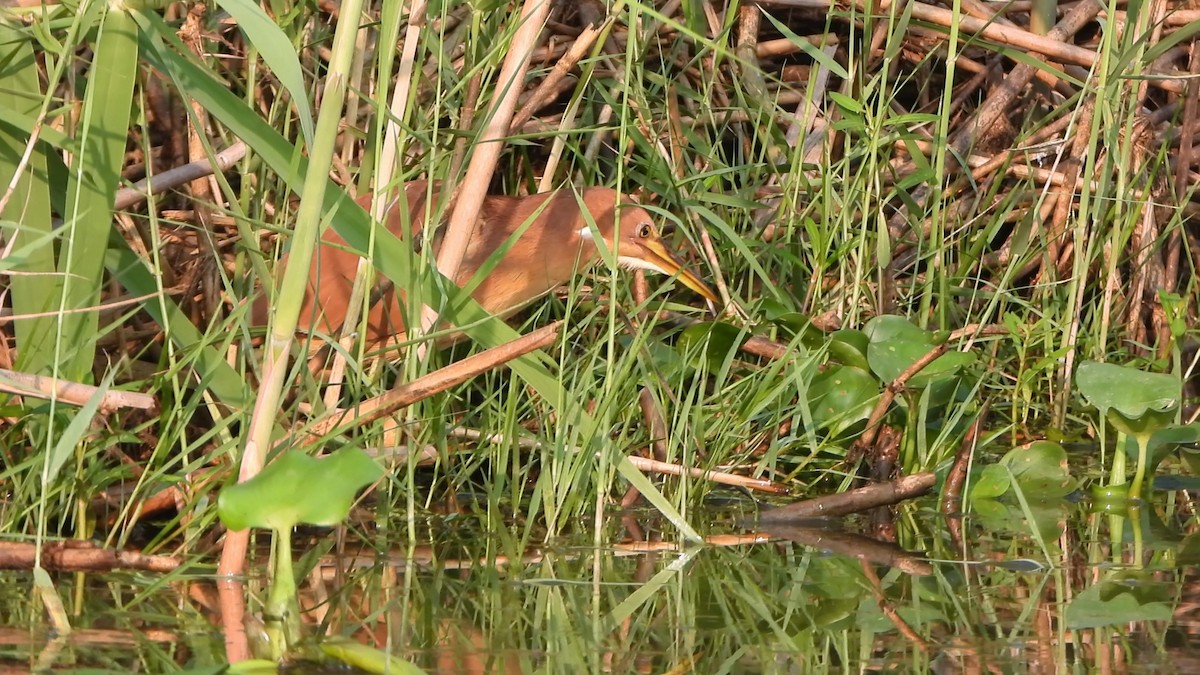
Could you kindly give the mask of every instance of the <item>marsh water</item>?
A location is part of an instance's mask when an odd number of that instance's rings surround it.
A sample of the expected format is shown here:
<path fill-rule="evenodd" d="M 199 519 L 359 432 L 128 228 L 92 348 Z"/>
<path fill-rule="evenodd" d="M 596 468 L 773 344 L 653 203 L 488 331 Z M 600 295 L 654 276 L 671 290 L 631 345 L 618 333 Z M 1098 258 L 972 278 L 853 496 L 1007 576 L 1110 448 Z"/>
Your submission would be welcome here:
<path fill-rule="evenodd" d="M 576 523 L 580 536 L 546 537 L 525 524 L 497 523 L 470 513 L 300 531 L 295 539 L 301 605 L 307 634 L 344 637 L 404 656 L 430 673 L 580 672 L 724 673 L 891 672 L 1194 672 L 1200 665 L 1197 646 L 1200 544 L 1195 534 L 1191 497 L 1167 476 L 1158 479 L 1152 505 L 1119 513 L 1092 512 L 1087 500 L 1011 503 L 960 516 L 944 516 L 933 497 L 905 503 L 889 517 L 868 514 L 830 521 L 811 521 L 764 530 L 740 519 L 754 515 L 749 500 L 727 499 L 688 514 L 693 522 L 707 523 L 704 545 L 686 545 L 649 510 L 616 511 L 597 528 L 593 521 Z M 27 574 L 9 574 L 5 584 L 4 672 L 38 669 L 126 672 L 218 671 L 227 664 L 214 601 L 212 560 L 200 559 L 167 576 L 142 573 L 58 574 L 53 578 L 75 627 L 69 638 L 50 636 Z M 269 554 L 266 545 L 256 552 L 249 604 L 252 637 Z M 319 659 L 307 660 L 302 649 L 291 667 L 321 670 Z"/>

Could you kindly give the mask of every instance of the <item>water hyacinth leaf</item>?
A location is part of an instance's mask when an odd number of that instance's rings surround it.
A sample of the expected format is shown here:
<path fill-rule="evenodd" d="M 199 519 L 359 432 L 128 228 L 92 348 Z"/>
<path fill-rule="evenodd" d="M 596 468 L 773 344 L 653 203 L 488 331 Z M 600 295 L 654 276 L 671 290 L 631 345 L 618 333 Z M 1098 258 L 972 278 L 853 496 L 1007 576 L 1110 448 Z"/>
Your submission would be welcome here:
<path fill-rule="evenodd" d="M 848 366 L 852 366 L 868 371 L 870 370 L 867 358 L 867 352 L 870 340 L 864 332 L 852 329 L 841 329 L 831 334 L 828 343 L 828 349 L 831 359 Z"/>
<path fill-rule="evenodd" d="M 1080 364 L 1076 374 L 1076 385 L 1087 402 L 1107 416 L 1110 410 L 1114 410 L 1127 420 L 1137 421 L 1150 414 L 1173 412 L 1180 405 L 1181 397 L 1181 384 L 1174 375 L 1147 372 L 1114 364 L 1089 361 Z"/>
<path fill-rule="evenodd" d="M 999 462 L 984 467 L 971 490 L 972 500 L 998 499 L 1008 493 L 1014 483 L 1019 487 L 1026 500 L 1030 502 L 1046 502 L 1060 499 L 1073 492 L 1078 486 L 1069 473 L 1066 451 L 1060 444 L 1049 441 L 1038 441 L 1010 450 Z"/>
<path fill-rule="evenodd" d="M 977 498 L 973 497 L 971 503 L 972 512 L 984 529 L 993 532 L 1007 532 L 1027 534 L 1037 534 L 1044 543 L 1059 538 L 1066 524 L 1066 511 L 1069 505 L 1065 502 L 1050 503 L 1044 502 L 1030 502 L 1022 505 L 1015 500 L 1003 499 Z"/>
<path fill-rule="evenodd" d="M 891 315 L 873 317 L 866 325 L 864 331 L 868 338 L 867 357 L 872 371 L 884 382 L 894 381 L 918 360 L 937 346 L 931 333 L 915 326 L 902 317 Z M 963 352 L 950 352 L 940 356 L 909 381 L 909 386 L 922 387 L 936 380 L 948 377 L 974 362 L 974 354 Z"/>
<path fill-rule="evenodd" d="M 773 299 L 766 299 L 761 306 L 761 314 L 770 322 L 785 332 L 790 337 L 801 336 L 801 341 L 806 347 L 815 348 L 824 342 L 824 334 L 813 325 L 808 315 L 795 311 L 783 303 Z"/>
<path fill-rule="evenodd" d="M 815 376 L 809 387 L 808 393 L 813 419 L 819 429 L 829 428 L 835 435 L 857 422 L 867 419 L 870 415 L 873 403 L 880 393 L 878 383 L 867 371 L 847 366 L 833 366 Z"/>
<path fill-rule="evenodd" d="M 1012 528 L 1014 523 L 1019 521 L 1022 516 L 1019 511 L 1015 509 L 1010 505 L 995 499 L 972 499 L 971 511 L 973 516 L 987 531 L 996 532 L 1005 531 Z"/>
<path fill-rule="evenodd" d="M 1169 424 L 1155 430 L 1149 438 L 1147 448 L 1147 470 L 1152 471 L 1169 455 L 1178 449 L 1185 462 L 1189 461 L 1187 456 L 1196 454 L 1195 444 L 1200 442 L 1200 421 L 1184 425 Z M 1129 456 L 1136 457 L 1139 451 L 1136 443 L 1131 438 L 1126 444 L 1124 449 Z"/>
<path fill-rule="evenodd" d="M 721 322 L 704 322 L 690 325 L 680 333 L 676 346 L 679 352 L 691 361 L 693 365 L 713 371 L 719 371 L 732 353 L 740 347 L 747 335 L 744 331 L 730 324 Z"/>
<path fill-rule="evenodd" d="M 997 464 L 993 464 L 984 467 L 971 489 L 971 499 L 994 500 L 1004 495 L 1010 488 L 1010 472 L 1007 467 Z"/>
<path fill-rule="evenodd" d="M 358 491 L 383 475 L 383 468 L 375 461 L 358 448 L 344 448 L 324 458 L 317 459 L 299 452 L 287 452 L 269 464 L 252 480 L 222 490 L 218 499 L 218 516 L 229 529 L 266 528 L 278 531 L 289 530 L 296 524 L 333 525 L 345 518 Z"/>
<path fill-rule="evenodd" d="M 1076 489 L 1076 485 L 1069 472 L 1066 450 L 1059 444 L 1049 441 L 1036 441 L 1025 446 L 1012 449 L 1000 462 L 1010 469 L 1013 479 L 1019 484 L 1027 499 L 1034 501 L 1048 501 L 1062 498 Z"/>
<path fill-rule="evenodd" d="M 1076 595 L 1067 606 L 1064 616 L 1067 627 L 1074 630 L 1116 625 L 1139 621 L 1170 621 L 1174 612 L 1172 605 L 1159 590 L 1152 588 L 1155 584 L 1140 584 L 1118 576 L 1095 584 Z"/>

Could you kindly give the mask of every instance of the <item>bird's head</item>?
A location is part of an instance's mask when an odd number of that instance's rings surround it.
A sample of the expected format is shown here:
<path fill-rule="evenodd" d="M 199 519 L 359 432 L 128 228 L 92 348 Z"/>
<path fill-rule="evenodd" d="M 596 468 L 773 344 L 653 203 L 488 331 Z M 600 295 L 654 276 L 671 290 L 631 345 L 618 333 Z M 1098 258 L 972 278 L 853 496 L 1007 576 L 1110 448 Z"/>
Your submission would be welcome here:
<path fill-rule="evenodd" d="M 680 282 L 715 305 L 719 305 L 719 298 L 709 287 L 687 268 L 681 259 L 669 248 L 660 235 L 649 212 L 632 202 L 616 203 L 616 191 L 596 189 L 585 192 L 584 198 L 586 202 L 605 201 L 604 205 L 590 203 L 588 211 L 595 217 L 594 225 L 609 250 L 615 252 L 618 264 L 626 269 L 643 269 L 678 278 Z M 588 223 L 578 232 L 584 240 L 594 240 L 593 223 Z"/>

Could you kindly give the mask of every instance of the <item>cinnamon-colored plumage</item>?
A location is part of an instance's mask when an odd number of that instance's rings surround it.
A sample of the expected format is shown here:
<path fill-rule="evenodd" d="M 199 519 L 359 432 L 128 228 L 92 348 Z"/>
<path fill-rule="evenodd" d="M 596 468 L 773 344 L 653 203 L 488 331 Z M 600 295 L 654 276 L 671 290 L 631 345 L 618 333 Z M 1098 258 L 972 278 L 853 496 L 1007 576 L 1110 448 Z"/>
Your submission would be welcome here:
<path fill-rule="evenodd" d="M 522 197 L 486 196 L 455 282 L 463 287 L 516 230 L 533 220 L 471 294 L 490 313 L 505 315 L 565 283 L 600 258 L 586 217 L 574 192 L 566 189 Z M 659 236 L 647 211 L 623 199 L 619 209 L 620 227 L 616 228 L 619 192 L 605 188 L 587 188 L 580 197 L 599 233 L 623 266 L 647 269 L 678 277 L 681 282 L 715 304 L 718 297 L 669 250 Z M 347 250 L 345 241 L 329 227 L 314 258 L 299 321 L 299 331 L 332 334 L 343 325 L 360 256 Z M 412 236 L 403 232 L 404 217 L 398 199 L 387 211 L 385 225 L 398 239 L 420 239 L 428 198 L 439 199 L 436 189 L 430 194 L 426 181 L 414 181 L 403 186 Z M 392 288 L 372 307 L 367 320 L 367 342 L 373 346 L 404 338 L 405 329 L 400 304 L 404 299 Z M 264 292 L 254 309 L 255 324 L 265 325 L 269 309 Z M 441 245 L 440 227 L 431 239 L 434 253 Z M 370 194 L 357 200 L 365 208 L 369 208 Z"/>

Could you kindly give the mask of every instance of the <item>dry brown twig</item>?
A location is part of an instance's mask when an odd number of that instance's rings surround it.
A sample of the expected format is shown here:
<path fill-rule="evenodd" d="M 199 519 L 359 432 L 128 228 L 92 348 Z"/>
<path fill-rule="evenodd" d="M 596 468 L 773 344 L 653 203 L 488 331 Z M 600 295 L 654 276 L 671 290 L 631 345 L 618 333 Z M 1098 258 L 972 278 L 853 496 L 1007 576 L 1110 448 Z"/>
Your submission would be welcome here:
<path fill-rule="evenodd" d="M 448 279 L 456 278 L 478 215 L 488 191 L 488 186 L 503 147 L 502 139 L 507 135 L 524 78 L 536 41 L 549 14 L 551 3 L 546 0 L 525 0 L 520 16 L 517 20 L 519 25 L 512 39 L 497 81 L 500 97 L 492 108 L 469 163 L 466 175 L 455 199 L 455 206 L 449 220 L 437 258 L 439 271 Z M 420 333 L 426 333 L 434 326 L 438 318 L 436 310 L 427 306 L 422 309 Z M 424 351 L 419 351 L 419 357 L 424 358 Z"/>
<path fill-rule="evenodd" d="M 757 524 L 787 523 L 806 519 L 841 516 L 865 511 L 876 507 L 892 505 L 924 494 L 934 486 L 937 477 L 931 471 L 904 477 L 889 482 L 877 483 L 845 492 L 805 500 L 784 506 L 761 511 L 757 517 Z"/>
<path fill-rule="evenodd" d="M 563 323 L 557 321 L 510 342 L 473 355 L 411 382 L 401 385 L 386 393 L 359 403 L 353 409 L 335 410 L 313 424 L 307 431 L 308 443 L 314 442 L 338 429 L 369 423 L 382 418 L 402 408 L 454 386 L 531 352 L 553 344 Z"/>
<path fill-rule="evenodd" d="M 681 476 L 775 494 L 786 494 L 789 489 L 770 480 L 748 477 L 724 471 L 703 469 L 631 455 L 627 457 L 633 465 L 643 472 L 665 475 Z M 542 443 L 534 439 L 518 438 L 511 440 L 503 434 L 482 432 L 478 430 L 458 427 L 448 431 L 447 436 L 475 443 L 505 444 L 512 442 L 524 450 L 535 450 L 543 447 Z M 388 448 L 382 454 L 394 462 L 404 461 L 415 454 L 417 464 L 433 463 L 439 456 L 438 449 L 431 445 L 414 450 L 406 447 Z M 586 452 L 581 448 L 569 446 L 566 451 L 574 453 Z"/>
<path fill-rule="evenodd" d="M 83 406 L 100 391 L 99 387 L 64 380 L 48 376 L 27 374 L 0 368 L 0 390 L 14 395 L 56 400 L 76 406 Z M 97 411 L 102 415 L 126 408 L 153 411 L 158 409 L 157 399 L 152 395 L 110 389 L 104 393 Z"/>

